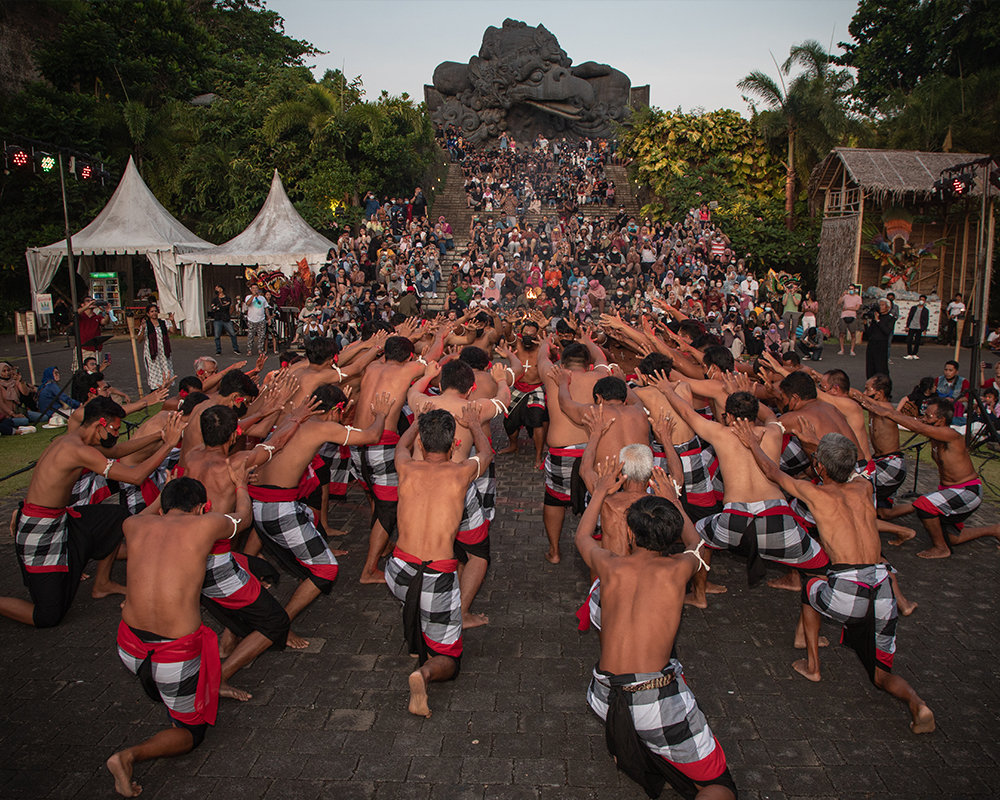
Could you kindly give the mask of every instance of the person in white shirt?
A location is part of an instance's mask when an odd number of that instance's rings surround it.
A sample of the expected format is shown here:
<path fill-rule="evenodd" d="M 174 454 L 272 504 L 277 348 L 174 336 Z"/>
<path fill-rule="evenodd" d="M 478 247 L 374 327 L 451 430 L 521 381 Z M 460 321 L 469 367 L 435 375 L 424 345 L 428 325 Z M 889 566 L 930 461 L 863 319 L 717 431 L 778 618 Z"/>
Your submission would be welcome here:
<path fill-rule="evenodd" d="M 252 284 L 250 288 L 251 293 L 247 295 L 243 303 L 243 309 L 246 315 L 248 324 L 248 333 L 247 352 L 250 356 L 255 354 L 255 343 L 257 355 L 266 353 L 266 347 L 265 343 L 268 302 L 262 295 L 258 284 Z"/>
<path fill-rule="evenodd" d="M 964 317 L 966 311 L 966 307 L 963 301 L 963 297 L 961 293 L 956 293 L 953 300 L 948 305 L 946 311 L 948 319 L 948 325 L 945 344 L 952 345 L 956 343 L 958 339 L 958 330 L 960 322 Z"/>

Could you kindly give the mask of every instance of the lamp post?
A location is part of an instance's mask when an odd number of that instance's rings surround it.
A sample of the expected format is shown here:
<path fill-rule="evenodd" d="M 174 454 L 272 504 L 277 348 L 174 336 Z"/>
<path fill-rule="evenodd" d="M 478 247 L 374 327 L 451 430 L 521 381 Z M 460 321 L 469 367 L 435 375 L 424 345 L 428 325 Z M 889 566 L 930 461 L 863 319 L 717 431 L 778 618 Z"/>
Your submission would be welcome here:
<path fill-rule="evenodd" d="M 76 346 L 76 354 L 78 369 L 83 369 L 82 346 L 79 322 L 79 308 L 76 285 L 76 273 L 70 227 L 68 217 L 68 211 L 62 151 L 60 149 L 58 159 L 66 240 L 70 281 L 70 287 L 73 318 L 73 324 Z"/>

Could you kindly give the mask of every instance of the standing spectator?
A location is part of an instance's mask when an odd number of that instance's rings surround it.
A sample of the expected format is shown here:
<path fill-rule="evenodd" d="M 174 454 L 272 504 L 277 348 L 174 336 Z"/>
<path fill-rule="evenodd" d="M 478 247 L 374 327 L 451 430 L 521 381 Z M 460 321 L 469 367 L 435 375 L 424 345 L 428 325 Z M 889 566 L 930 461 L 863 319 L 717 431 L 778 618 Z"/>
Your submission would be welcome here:
<path fill-rule="evenodd" d="M 154 304 L 149 307 L 144 325 L 139 326 L 136 338 L 143 346 L 143 352 L 149 388 L 153 390 L 163 386 L 175 375 L 171 357 L 171 347 L 167 323 L 159 317 L 159 307 Z M 168 317 L 170 322 L 170 329 L 175 333 L 179 332 L 174 321 L 174 316 L 171 312 Z"/>
<path fill-rule="evenodd" d="M 906 326 L 907 330 L 907 355 L 903 358 L 907 360 L 919 360 L 918 352 L 922 343 L 922 338 L 929 325 L 929 311 L 926 306 L 927 295 L 920 295 L 917 304 L 911 307 L 908 313 Z"/>
<path fill-rule="evenodd" d="M 256 346 L 256 354 L 266 354 L 265 340 L 268 306 L 267 302 L 261 293 L 259 284 L 251 284 L 249 295 L 244 300 L 243 307 L 246 314 L 248 326 L 248 356 L 254 355 Z M 233 350 L 238 353 L 238 349 Z"/>
<path fill-rule="evenodd" d="M 868 336 L 868 343 L 866 353 L 866 377 L 870 378 L 877 374 L 889 375 L 889 370 L 887 340 L 891 337 L 896 319 L 891 316 L 889 302 L 885 299 L 880 299 L 877 309 L 872 309 L 872 315 L 866 326 L 866 332 Z"/>
<path fill-rule="evenodd" d="M 961 293 L 956 293 L 953 300 L 948 305 L 946 311 L 948 319 L 948 324 L 946 336 L 945 345 L 953 345 L 958 342 L 959 330 L 959 322 L 964 319 L 966 307 L 963 301 L 963 297 Z"/>
<path fill-rule="evenodd" d="M 221 355 L 221 335 L 224 330 L 230 337 L 234 352 L 239 352 L 238 345 L 231 316 L 233 302 L 221 285 L 216 285 L 215 290 L 216 295 L 213 299 L 210 308 L 213 315 L 213 319 L 216 354 Z"/>
<path fill-rule="evenodd" d="M 802 314 L 801 323 L 804 332 L 813 327 L 817 327 L 818 304 L 812 291 L 808 291 L 801 305 Z"/>
<path fill-rule="evenodd" d="M 366 195 L 364 200 L 365 212 L 365 216 L 366 220 L 370 220 L 375 217 L 380 207 L 379 201 L 378 200 L 373 192 L 369 191 Z"/>
<path fill-rule="evenodd" d="M 105 319 L 105 315 L 102 309 L 98 307 L 95 300 L 89 296 L 85 296 L 78 310 L 78 318 L 80 341 L 84 360 L 89 356 L 95 357 L 102 349 L 101 345 L 87 345 L 89 341 L 99 336 Z"/>
<path fill-rule="evenodd" d="M 862 299 L 857 293 L 856 287 L 850 285 L 837 302 L 841 309 L 841 315 L 838 329 L 840 348 L 838 355 L 844 355 L 844 342 L 845 334 L 849 337 L 850 345 L 850 355 L 855 356 L 856 345 L 860 339 L 861 329 L 857 321 L 858 311 L 862 305 Z"/>
<path fill-rule="evenodd" d="M 414 197 L 410 200 L 412 219 L 422 219 L 425 217 L 427 208 L 427 201 L 419 185 L 415 190 Z"/>
<path fill-rule="evenodd" d="M 796 283 L 790 281 L 783 295 L 783 312 L 782 317 L 788 330 L 788 335 L 792 348 L 795 344 L 797 329 L 802 313 L 800 309 L 802 302 L 802 295 Z M 721 236 L 716 238 L 721 240 Z"/>
<path fill-rule="evenodd" d="M 895 301 L 896 298 L 894 292 L 888 292 L 886 297 L 889 307 L 889 315 L 893 320 L 893 328 L 889 333 L 888 339 L 886 344 L 887 352 L 887 363 L 891 364 L 894 363 L 891 359 L 891 346 L 893 339 L 895 327 L 901 311 Z"/>

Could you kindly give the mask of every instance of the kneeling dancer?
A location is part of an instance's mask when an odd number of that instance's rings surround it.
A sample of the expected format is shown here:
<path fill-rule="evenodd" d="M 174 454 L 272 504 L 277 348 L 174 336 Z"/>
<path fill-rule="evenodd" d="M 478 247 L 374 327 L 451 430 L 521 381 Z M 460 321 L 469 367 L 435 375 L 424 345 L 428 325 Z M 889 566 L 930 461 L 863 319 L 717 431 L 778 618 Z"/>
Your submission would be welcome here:
<path fill-rule="evenodd" d="M 171 725 L 143 742 L 114 754 L 107 762 L 119 794 L 128 797 L 138 796 L 142 788 L 131 779 L 135 762 L 185 754 L 202 743 L 208 726 L 214 725 L 217 714 L 221 670 L 217 636 L 201 620 L 199 600 L 208 555 L 217 539 L 233 536 L 251 520 L 217 513 L 206 513 L 207 495 L 203 484 L 191 478 L 178 478 L 167 483 L 158 499 L 141 514 L 125 521 L 123 528 L 128 550 L 127 570 L 128 586 L 117 636 L 119 656 L 130 671 L 137 675 L 146 694 L 155 701 L 165 703 Z M 243 510 L 247 510 L 245 469 L 237 475 Z"/>
<path fill-rule="evenodd" d="M 606 743 L 619 768 L 642 786 L 650 797 L 659 797 L 667 781 L 686 798 L 735 800 L 737 793 L 724 754 L 684 678 L 682 666 L 672 653 L 680 621 L 687 584 L 701 565 L 699 536 L 677 506 L 666 498 L 672 494 L 663 470 L 653 472 L 657 495 L 638 499 L 626 512 L 632 553 L 622 557 L 602 548 L 592 537 L 605 497 L 624 483 L 617 462 L 604 463 L 594 494 L 577 530 L 576 545 L 585 561 L 602 581 L 602 619 L 601 656 L 588 689 L 588 704 L 605 722 Z M 680 537 L 690 549 L 673 557 L 661 555 Z"/>
<path fill-rule="evenodd" d="M 910 729 L 915 733 L 930 733 L 936 728 L 933 713 L 904 679 L 892 674 L 898 613 L 888 565 L 881 562 L 881 545 L 870 483 L 855 472 L 858 451 L 853 442 L 842 434 L 830 433 L 823 436 L 816 450 L 816 469 L 823 485 L 790 478 L 761 450 L 755 433 L 749 422 L 741 420 L 734 426 L 740 441 L 752 452 L 760 468 L 786 491 L 809 505 L 815 519 L 821 543 L 833 562 L 823 577 L 811 576 L 803 588 L 803 619 L 808 659 L 795 662 L 792 667 L 809 680 L 818 682 L 820 677 L 818 641 L 821 614 L 843 624 L 842 642 L 856 651 L 873 684 L 908 703 L 912 718 Z"/>
<path fill-rule="evenodd" d="M 402 603 L 403 627 L 410 654 L 418 657 L 418 668 L 409 677 L 410 698 L 409 711 L 416 715 L 431 717 L 427 696 L 427 683 L 453 679 L 458 674 L 463 646 L 461 597 L 457 572 L 458 562 L 454 555 L 455 543 L 470 484 L 484 472 L 492 455 L 475 406 L 468 405 L 463 408 L 462 422 L 471 432 L 477 454 L 457 463 L 451 459 L 455 446 L 456 419 L 445 409 L 419 409 L 417 424 L 410 427 L 396 446 L 395 465 L 399 478 L 398 523 L 399 536 L 396 547 L 386 566 L 385 575 L 390 592 Z M 416 458 L 412 449 L 418 440 L 421 458 Z"/>

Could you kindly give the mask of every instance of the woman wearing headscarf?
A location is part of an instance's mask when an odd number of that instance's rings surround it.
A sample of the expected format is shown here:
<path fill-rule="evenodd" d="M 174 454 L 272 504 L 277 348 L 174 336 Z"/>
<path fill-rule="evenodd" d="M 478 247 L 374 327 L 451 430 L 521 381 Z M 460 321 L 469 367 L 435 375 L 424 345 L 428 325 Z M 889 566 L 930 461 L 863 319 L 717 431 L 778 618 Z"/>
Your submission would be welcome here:
<path fill-rule="evenodd" d="M 159 317 L 159 308 L 155 305 L 150 305 L 145 323 L 139 326 L 136 338 L 142 343 L 148 383 L 151 390 L 162 386 L 172 378 L 174 370 L 171 358 L 171 347 L 167 323 Z M 169 314 L 170 328 L 175 333 L 179 332 L 174 322 L 173 313 Z"/>

